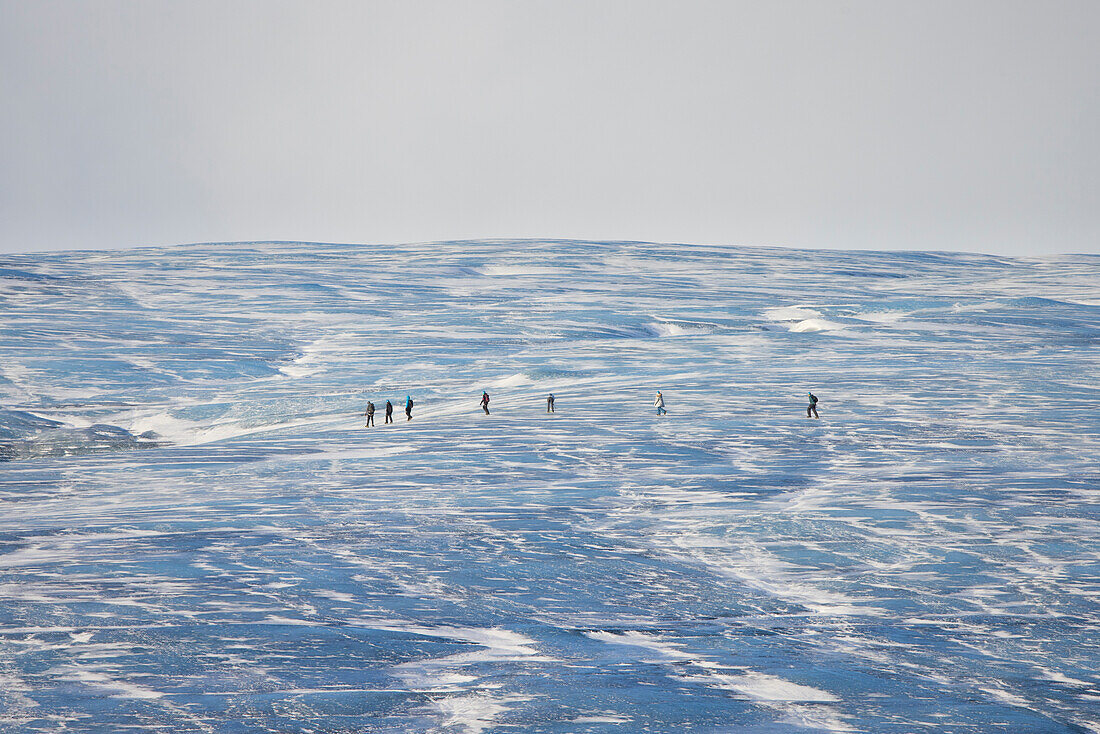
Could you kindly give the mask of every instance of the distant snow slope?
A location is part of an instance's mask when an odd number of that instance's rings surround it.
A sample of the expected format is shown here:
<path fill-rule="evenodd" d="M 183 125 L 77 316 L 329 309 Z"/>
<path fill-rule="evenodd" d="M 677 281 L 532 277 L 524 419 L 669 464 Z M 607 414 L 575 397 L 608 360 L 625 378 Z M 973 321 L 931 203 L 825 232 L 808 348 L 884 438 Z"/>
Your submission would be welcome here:
<path fill-rule="evenodd" d="M 478 241 L 378 247 L 266 242 L 0 258 L 0 732 L 747 732 L 1100 732 L 1100 389 L 1100 257 L 1024 260 L 942 253 L 849 253 L 623 243 Z M 805 418 L 806 392 L 820 396 L 820 421 Z M 366 400 L 378 405 L 377 428 L 362 429 Z M 651 402 L 662 389 L 670 414 L 658 420 Z M 386 399 L 395 403 L 395 425 L 381 423 Z M 477 408 L 482 389 L 492 395 L 490 417 Z M 402 414 L 406 394 L 417 402 L 411 423 Z"/>

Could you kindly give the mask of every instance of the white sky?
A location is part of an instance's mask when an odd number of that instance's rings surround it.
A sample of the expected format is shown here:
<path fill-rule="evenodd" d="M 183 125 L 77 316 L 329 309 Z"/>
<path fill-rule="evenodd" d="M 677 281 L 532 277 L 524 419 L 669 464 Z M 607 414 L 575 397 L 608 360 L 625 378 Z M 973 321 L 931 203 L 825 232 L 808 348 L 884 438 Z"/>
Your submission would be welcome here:
<path fill-rule="evenodd" d="M 0 252 L 266 239 L 347 242 L 400 242 L 489 237 L 616 239 L 840 248 L 964 250 L 1016 254 L 1100 251 L 1100 2 L 735 0 L 423 1 L 0 0 Z"/>

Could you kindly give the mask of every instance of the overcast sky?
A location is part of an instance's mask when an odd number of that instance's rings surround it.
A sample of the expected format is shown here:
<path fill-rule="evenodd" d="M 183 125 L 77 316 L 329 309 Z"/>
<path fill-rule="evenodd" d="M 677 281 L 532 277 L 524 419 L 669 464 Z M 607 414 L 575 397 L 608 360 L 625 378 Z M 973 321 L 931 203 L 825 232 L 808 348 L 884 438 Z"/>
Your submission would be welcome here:
<path fill-rule="evenodd" d="M 1100 1 L 737 1 L 629 0 L 323 2 L 154 0 L 0 1 L 0 252 L 268 239 L 343 242 L 405 242 L 488 237 L 551 237 L 872 249 L 939 249 L 1024 254 L 1100 251 Z"/>

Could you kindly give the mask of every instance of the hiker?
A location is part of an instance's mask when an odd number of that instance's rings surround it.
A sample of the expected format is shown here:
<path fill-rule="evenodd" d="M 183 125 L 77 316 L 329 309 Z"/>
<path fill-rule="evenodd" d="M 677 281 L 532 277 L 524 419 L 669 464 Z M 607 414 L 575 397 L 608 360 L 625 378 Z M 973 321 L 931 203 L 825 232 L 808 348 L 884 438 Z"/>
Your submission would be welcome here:
<path fill-rule="evenodd" d="M 372 401 L 368 401 L 366 412 L 366 427 L 370 427 L 374 425 L 374 420 L 375 406 Z"/>
<path fill-rule="evenodd" d="M 668 414 L 664 407 L 664 401 L 663 394 L 658 390 L 655 398 L 654 405 L 656 407 L 658 416 L 664 414 Z"/>
<path fill-rule="evenodd" d="M 555 398 L 551 392 L 547 397 L 547 412 L 551 413 L 555 412 L 554 408 L 554 404 Z"/>
<path fill-rule="evenodd" d="M 385 408 L 385 418 L 384 422 L 387 424 L 393 422 L 392 414 L 393 412 L 393 406 L 391 401 L 387 400 Z"/>
<path fill-rule="evenodd" d="M 405 412 L 407 419 L 407 421 L 411 421 L 412 415 L 412 410 L 414 403 L 411 397 L 407 395 L 405 406 Z"/>
<path fill-rule="evenodd" d="M 813 418 L 819 418 L 816 406 L 818 402 L 818 398 L 811 392 L 808 393 L 809 399 L 809 404 L 807 408 L 807 418 L 811 418 L 811 411 Z"/>
<path fill-rule="evenodd" d="M 490 399 L 488 393 L 483 391 L 483 394 L 481 399 L 480 404 L 486 415 L 489 415 L 490 413 L 488 406 Z"/>

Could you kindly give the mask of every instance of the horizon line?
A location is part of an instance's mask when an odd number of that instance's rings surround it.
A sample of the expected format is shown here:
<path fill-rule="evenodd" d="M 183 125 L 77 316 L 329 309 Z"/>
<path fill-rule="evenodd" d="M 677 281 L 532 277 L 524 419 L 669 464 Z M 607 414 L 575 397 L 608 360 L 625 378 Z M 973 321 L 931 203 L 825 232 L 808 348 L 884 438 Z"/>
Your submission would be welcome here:
<path fill-rule="evenodd" d="M 1098 253 L 1076 252 L 1063 252 L 1038 255 L 1012 255 L 964 250 L 924 249 L 889 249 L 793 246 L 719 243 L 713 242 L 678 242 L 632 239 L 587 239 L 552 237 L 498 237 L 493 237 L 394 242 L 328 242 L 316 240 L 283 239 L 223 240 L 136 245 L 113 247 L 100 247 L 12 252 L 0 252 L 0 256 L 29 257 L 39 255 L 51 255 L 149 250 L 163 250 L 220 245 L 258 245 L 262 244 L 281 245 L 318 245 L 344 247 L 364 247 L 461 244 L 466 243 L 550 243 L 596 245 L 648 245 L 690 247 L 701 247 L 758 250 L 777 250 L 797 252 L 829 252 L 846 253 L 970 255 L 1013 260 L 1027 260 L 1063 257 L 1100 257 Z"/>

